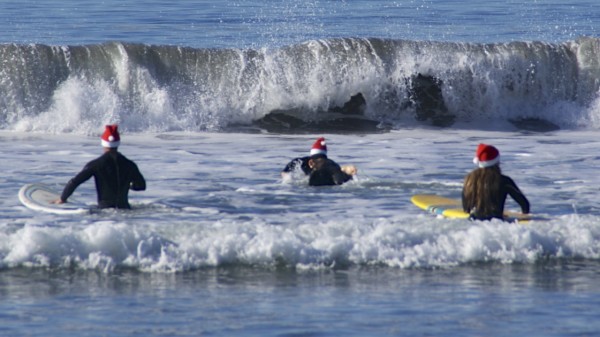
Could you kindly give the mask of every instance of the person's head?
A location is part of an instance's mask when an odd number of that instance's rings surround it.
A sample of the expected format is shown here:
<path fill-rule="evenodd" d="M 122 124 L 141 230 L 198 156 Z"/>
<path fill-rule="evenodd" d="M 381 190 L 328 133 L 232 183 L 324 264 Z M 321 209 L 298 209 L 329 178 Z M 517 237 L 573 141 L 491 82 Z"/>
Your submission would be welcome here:
<path fill-rule="evenodd" d="M 472 161 L 480 168 L 486 168 L 500 165 L 500 154 L 497 148 L 494 147 L 494 146 L 481 143 L 478 146 L 476 150 L 475 156 Z"/>
<path fill-rule="evenodd" d="M 479 144 L 473 162 L 479 167 L 466 176 L 464 183 L 464 197 L 467 204 L 476 208 L 482 214 L 493 214 L 495 205 L 499 204 L 497 198 L 501 198 L 500 190 L 501 182 L 500 155 L 498 150 L 493 146 L 485 144 Z"/>
<path fill-rule="evenodd" d="M 314 171 L 320 168 L 327 157 L 327 148 L 326 143 L 324 137 L 319 137 L 314 143 L 310 151 L 310 158 L 308 162 L 309 167 Z"/>
<path fill-rule="evenodd" d="M 101 144 L 105 151 L 117 150 L 117 149 L 120 144 L 120 136 L 118 130 L 118 125 L 115 124 L 111 125 L 106 125 L 105 130 L 101 138 Z"/>

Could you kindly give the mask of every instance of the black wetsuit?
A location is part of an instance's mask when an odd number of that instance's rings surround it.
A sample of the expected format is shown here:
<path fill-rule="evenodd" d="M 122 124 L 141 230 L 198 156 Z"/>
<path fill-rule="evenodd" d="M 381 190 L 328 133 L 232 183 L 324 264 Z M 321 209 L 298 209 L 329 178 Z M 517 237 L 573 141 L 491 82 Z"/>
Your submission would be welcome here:
<path fill-rule="evenodd" d="M 310 174 L 309 181 L 309 185 L 312 186 L 340 185 L 352 179 L 352 176 L 342 171 L 340 166 L 332 160 L 327 158 L 325 155 L 316 155 L 312 157 L 315 164 Z"/>
<path fill-rule="evenodd" d="M 311 157 L 312 156 L 305 156 L 307 157 L 302 157 L 296 158 L 290 161 L 285 167 L 282 171 L 283 172 L 290 173 L 294 171 L 299 166 L 306 175 L 309 175 L 311 172 L 311 168 L 310 168 L 308 163 Z"/>
<path fill-rule="evenodd" d="M 296 158 L 289 162 L 283 170 L 283 172 L 291 172 L 299 166 L 306 175 L 309 175 L 309 186 L 316 186 L 340 185 L 352 179 L 352 176 L 342 171 L 340 166 L 332 160 L 326 157 L 328 156 L 321 154 L 311 156 Z M 309 165 L 309 160 L 312 158 L 316 166 L 311 169 Z"/>
<path fill-rule="evenodd" d="M 501 177 L 500 195 L 496 198 L 494 196 L 490 196 L 488 202 L 494 205 L 492 214 L 479 214 L 476 209 L 469 209 L 470 207 L 466 203 L 464 192 L 463 190 L 462 201 L 464 211 L 470 214 L 470 219 L 483 220 L 490 220 L 493 218 L 503 219 L 504 207 L 507 195 L 510 195 L 520 206 L 523 213 L 527 214 L 530 210 L 530 205 L 527 199 L 510 177 L 503 175 Z"/>
<path fill-rule="evenodd" d="M 98 204 L 99 208 L 122 208 L 126 209 L 130 208 L 128 201 L 128 192 L 130 188 L 137 191 L 141 191 L 146 189 L 146 183 L 136 164 L 118 152 L 113 150 L 105 153 L 101 156 L 85 165 L 82 171 L 69 181 L 65 187 L 61 196 L 61 200 L 66 202 L 68 198 L 80 184 L 86 181 L 93 176 L 95 181 Z"/>

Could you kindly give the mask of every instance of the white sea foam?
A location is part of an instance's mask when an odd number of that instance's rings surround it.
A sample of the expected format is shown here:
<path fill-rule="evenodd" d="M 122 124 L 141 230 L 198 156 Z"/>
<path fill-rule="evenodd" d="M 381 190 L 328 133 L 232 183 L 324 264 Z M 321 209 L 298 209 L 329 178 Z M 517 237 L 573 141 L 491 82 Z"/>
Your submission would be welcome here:
<path fill-rule="evenodd" d="M 280 48 L 240 49 L 199 49 L 119 43 L 64 47 L 0 45 L 0 57 L 5 67 L 0 72 L 0 87 L 7 97 L 0 101 L 0 128 L 21 131 L 91 134 L 97 125 L 118 122 L 123 129 L 139 132 L 198 131 L 220 131 L 251 124 L 274 112 L 283 112 L 306 124 L 326 118 L 325 112 L 341 107 L 354 95 L 361 93 L 366 101 L 363 117 L 376 124 L 403 128 L 415 122 L 415 115 L 423 123 L 440 120 L 461 123 L 506 123 L 516 120 L 540 120 L 552 127 L 573 128 L 598 128 L 598 66 L 593 55 L 600 54 L 597 38 L 585 38 L 561 43 L 525 42 L 486 44 L 347 37 L 343 38 L 310 40 Z M 300 128 L 296 123 L 281 122 L 293 132 Z M 345 130 L 329 124 L 329 133 Z M 435 110 L 435 118 L 427 115 Z"/>
<path fill-rule="evenodd" d="M 6 193 L 0 205 L 3 216 L 0 225 L 0 263 L 3 268 L 30 266 L 91 268 L 109 272 L 117 268 L 132 268 L 150 272 L 167 272 L 233 264 L 272 266 L 284 265 L 301 269 L 341 267 L 352 265 L 382 265 L 396 268 L 447 267 L 474 262 L 529 263 L 548 258 L 600 258 L 600 229 L 595 202 L 598 182 L 594 149 L 598 143 L 594 132 L 588 131 L 530 134 L 457 130 L 406 130 L 399 132 L 364 136 L 327 135 L 330 157 L 340 163 L 353 163 L 360 169 L 356 181 L 337 187 L 310 188 L 304 180 L 282 181 L 279 172 L 289 159 L 306 154 L 317 135 L 287 136 L 244 134 L 123 134 L 121 152 L 137 162 L 148 181 L 148 191 L 130 193 L 134 210 L 124 212 L 107 211 L 85 216 L 60 216 L 34 212 L 20 205 L 16 197 L 20 185 L 35 181 L 61 186 L 101 151 L 97 136 L 53 135 L 6 132 L 0 134 L 4 146 L 3 179 L 0 184 Z M 416 208 L 408 200 L 414 193 L 435 193 L 453 197 L 459 197 L 463 177 L 472 167 L 471 158 L 475 147 L 480 140 L 494 144 L 502 151 L 503 171 L 514 179 L 531 201 L 533 212 L 551 220 L 533 222 L 528 225 L 439 219 Z M 91 205 L 95 202 L 93 182 L 89 181 L 78 188 L 74 197 Z M 507 207 L 515 210 L 516 204 L 509 200 Z"/>

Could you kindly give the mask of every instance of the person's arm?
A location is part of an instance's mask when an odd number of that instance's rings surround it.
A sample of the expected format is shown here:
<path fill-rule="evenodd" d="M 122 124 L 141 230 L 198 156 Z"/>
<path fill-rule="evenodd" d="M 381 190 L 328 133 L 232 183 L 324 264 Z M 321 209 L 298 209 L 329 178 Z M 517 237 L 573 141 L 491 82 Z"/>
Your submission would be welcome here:
<path fill-rule="evenodd" d="M 145 180 L 143 176 L 139 170 L 136 164 L 132 162 L 133 172 L 132 176 L 132 180 L 130 184 L 130 189 L 136 191 L 144 191 L 146 188 L 146 184 Z"/>
<path fill-rule="evenodd" d="M 346 173 L 340 170 L 336 172 L 332 173 L 333 179 L 336 185 L 340 185 L 352 179 L 354 177 L 353 176 Z"/>
<path fill-rule="evenodd" d="M 521 206 L 522 213 L 527 214 L 530 212 L 530 203 L 511 178 L 505 176 L 506 182 L 506 187 L 508 194 Z"/>
<path fill-rule="evenodd" d="M 293 159 L 287 164 L 286 165 L 281 172 L 284 173 L 288 173 L 294 170 L 296 166 L 298 159 Z"/>
<path fill-rule="evenodd" d="M 295 160 L 290 161 L 283 169 L 281 172 L 281 177 L 284 179 L 288 178 L 291 174 L 291 173 L 294 169 L 296 164 L 296 160 L 298 159 L 293 159 Z"/>
<path fill-rule="evenodd" d="M 59 204 L 62 203 L 66 203 L 68 199 L 79 185 L 86 181 L 93 176 L 94 171 L 92 165 L 89 164 L 84 167 L 84 169 L 68 182 L 62 192 L 60 199 L 55 202 Z"/>
<path fill-rule="evenodd" d="M 290 161 L 284 168 L 281 172 L 281 176 L 284 178 L 289 175 L 293 172 L 299 167 L 301 168 L 304 173 L 304 174 L 309 175 L 311 171 L 311 169 L 309 166 L 309 157 L 305 157 L 301 158 L 296 158 Z"/>
<path fill-rule="evenodd" d="M 340 185 L 352 179 L 354 177 L 353 176 L 345 172 L 342 168 L 342 167 L 332 160 L 328 160 L 327 164 L 327 170 L 330 172 L 334 182 L 336 185 Z"/>

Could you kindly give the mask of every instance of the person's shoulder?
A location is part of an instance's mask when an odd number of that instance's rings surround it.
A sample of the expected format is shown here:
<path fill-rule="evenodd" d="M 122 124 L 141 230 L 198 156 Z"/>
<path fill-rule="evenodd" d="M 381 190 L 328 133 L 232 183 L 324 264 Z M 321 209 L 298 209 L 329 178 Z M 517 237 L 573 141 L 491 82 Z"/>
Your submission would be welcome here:
<path fill-rule="evenodd" d="M 136 165 L 135 162 L 124 155 L 122 153 L 118 152 L 117 154 L 118 158 L 119 158 L 130 164 Z"/>
<path fill-rule="evenodd" d="M 513 179 L 510 177 L 506 175 L 502 174 L 501 176 L 503 181 L 506 183 L 511 184 L 515 184 Z"/>
<path fill-rule="evenodd" d="M 108 153 L 103 153 L 103 154 L 90 161 L 86 164 L 86 167 L 92 167 L 98 165 L 102 163 L 108 159 Z"/>
<path fill-rule="evenodd" d="M 307 165 L 308 161 L 312 158 L 310 156 L 307 156 L 303 157 L 297 157 L 291 160 L 290 161 L 287 166 L 294 166 L 299 164 L 302 165 Z"/>
<path fill-rule="evenodd" d="M 283 172 L 289 172 L 293 170 L 297 167 L 300 166 L 300 167 L 307 166 L 309 161 L 310 157 L 296 157 L 288 162 L 282 171 Z"/>
<path fill-rule="evenodd" d="M 341 166 L 338 163 L 331 159 L 326 157 L 326 161 L 327 165 L 339 168 Z"/>

